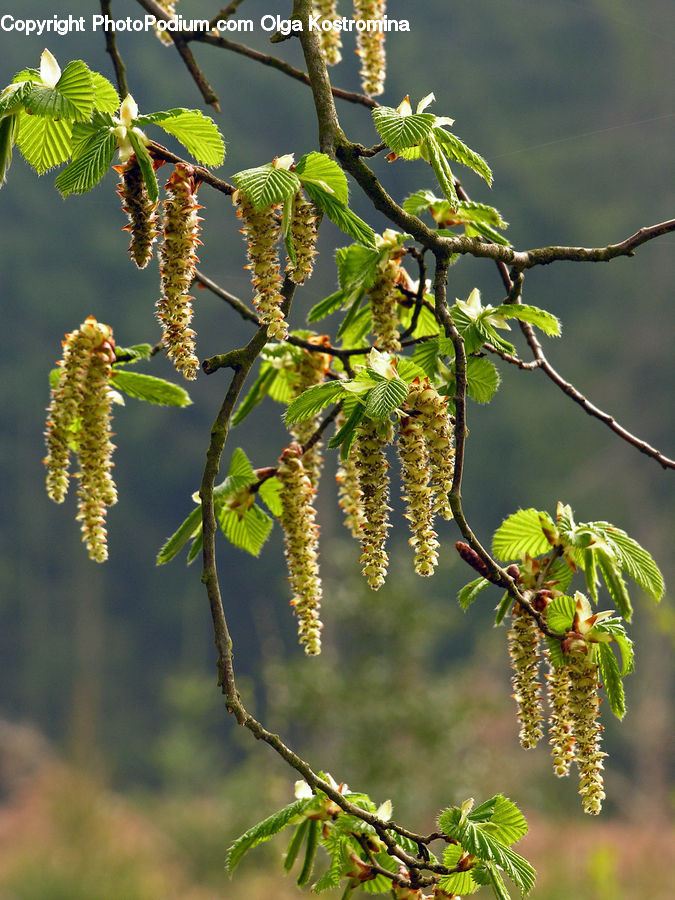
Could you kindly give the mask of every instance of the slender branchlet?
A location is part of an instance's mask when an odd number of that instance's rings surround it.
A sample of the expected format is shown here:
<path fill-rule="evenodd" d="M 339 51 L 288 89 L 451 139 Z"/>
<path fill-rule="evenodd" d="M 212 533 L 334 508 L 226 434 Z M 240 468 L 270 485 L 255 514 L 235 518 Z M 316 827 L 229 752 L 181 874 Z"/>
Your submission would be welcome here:
<path fill-rule="evenodd" d="M 175 8 L 179 0 L 157 0 L 158 5 L 172 18 L 177 16 Z M 174 42 L 169 31 L 165 29 L 159 29 L 157 22 L 154 26 L 154 30 L 156 35 L 165 46 L 172 46 Z"/>
<path fill-rule="evenodd" d="M 105 524 L 106 508 L 117 502 L 117 494 L 111 472 L 113 449 L 110 426 L 112 395 L 109 382 L 115 357 L 113 330 L 90 316 L 77 330 L 65 337 L 59 382 L 52 391 L 46 430 L 47 456 L 44 461 L 47 468 L 47 494 L 57 503 L 63 502 L 69 486 L 68 471 L 71 451 L 78 455 L 79 469 L 75 476 L 79 479 L 77 517 L 90 558 L 98 562 L 104 562 L 108 556 Z"/>
<path fill-rule="evenodd" d="M 257 210 L 252 202 L 242 192 L 235 192 L 232 200 L 238 204 L 238 214 L 243 220 L 242 233 L 247 237 L 249 268 L 251 272 L 252 283 L 256 292 L 253 303 L 259 313 L 261 324 L 268 326 L 268 336 L 284 341 L 288 334 L 288 327 L 281 307 L 283 302 L 280 268 L 277 245 L 280 230 L 274 207 Z"/>
<path fill-rule="evenodd" d="M 201 218 L 197 213 L 200 208 L 196 198 L 196 182 L 193 168 L 185 164 L 177 164 L 166 185 L 168 197 L 164 202 L 163 240 L 160 252 L 161 296 L 156 305 L 158 318 L 162 326 L 162 340 L 176 368 L 189 380 L 196 378 L 199 362 L 194 352 L 194 332 L 190 326 L 193 314 L 191 298 L 187 293 L 194 279 L 197 259 L 195 248 L 201 242 L 198 237 Z"/>
<path fill-rule="evenodd" d="M 157 202 L 151 201 L 136 158 L 133 154 L 127 162 L 114 168 L 121 176 L 117 191 L 123 202 L 122 207 L 130 222 L 123 228 L 131 233 L 129 253 L 139 269 L 146 267 L 152 257 L 152 247 L 159 232 L 157 225 Z"/>
<path fill-rule="evenodd" d="M 283 486 L 281 523 L 285 537 L 286 558 L 293 595 L 291 602 L 298 620 L 299 639 L 308 655 L 317 655 L 321 650 L 319 612 L 322 592 L 318 563 L 318 526 L 315 521 L 316 511 L 313 506 L 314 490 L 302 461 L 302 447 L 294 443 L 284 450 L 280 458 L 277 475 Z"/>
<path fill-rule="evenodd" d="M 321 48 L 327 65 L 336 65 L 342 60 L 342 48 L 341 31 L 334 28 L 326 30 L 321 30 L 320 34 Z M 320 18 L 320 22 L 324 20 L 334 22 L 340 18 L 338 11 L 338 0 L 313 0 L 312 4 L 314 11 Z"/>
<path fill-rule="evenodd" d="M 361 531 L 362 553 L 360 560 L 363 565 L 362 570 L 372 590 L 378 590 L 384 582 L 388 567 L 388 555 L 385 549 L 388 530 L 390 526 L 389 517 L 390 509 L 388 505 L 389 493 L 389 465 L 385 452 L 385 447 L 393 438 L 393 429 L 390 421 L 376 422 L 367 419 L 358 429 L 352 450 L 354 454 L 362 498 L 363 521 Z"/>
<path fill-rule="evenodd" d="M 300 353 L 300 357 L 295 366 L 294 378 L 291 393 L 293 399 L 309 388 L 323 382 L 330 364 L 331 358 L 329 354 L 320 352 L 314 352 L 304 349 Z M 312 486 L 316 491 L 323 466 L 322 448 L 323 444 L 321 440 L 317 440 L 303 453 L 303 465 L 309 476 Z M 303 421 L 295 423 L 289 428 L 297 443 L 304 447 L 310 440 L 318 427 L 320 419 L 318 414 Z M 310 338 L 310 342 L 318 347 L 329 345 L 330 341 L 327 334 Z"/>
<path fill-rule="evenodd" d="M 546 676 L 549 708 L 548 729 L 554 772 L 558 777 L 563 777 L 569 774 L 570 767 L 575 755 L 575 739 L 572 728 L 570 705 L 570 672 L 568 666 L 554 667 L 549 661 L 549 671 Z"/>
<path fill-rule="evenodd" d="M 295 263 L 288 261 L 286 271 L 291 280 L 297 284 L 303 284 L 312 274 L 316 252 L 315 247 L 318 235 L 317 228 L 317 210 L 313 203 L 306 199 L 300 190 L 294 198 L 293 213 L 290 226 L 291 236 L 296 257 Z"/>
<path fill-rule="evenodd" d="M 364 92 L 370 96 L 376 96 L 383 93 L 386 70 L 385 40 L 384 31 L 371 27 L 357 32 L 357 49 L 361 62 L 360 72 L 361 76 L 361 82 Z M 367 23 L 375 24 L 383 20 L 386 10 L 386 0 L 354 0 L 354 17 Z"/>
<path fill-rule="evenodd" d="M 598 665 L 593 661 L 592 648 L 581 647 L 570 652 L 568 665 L 569 685 L 569 702 L 570 720 L 575 742 L 575 759 L 579 772 L 579 790 L 584 810 L 587 814 L 596 815 L 601 811 L 602 801 L 605 797 L 603 778 L 603 759 L 607 754 L 600 750 L 601 735 L 603 728 L 599 721 L 600 700 L 598 696 L 599 680 Z"/>
<path fill-rule="evenodd" d="M 544 717 L 540 697 L 541 686 L 538 680 L 540 656 L 539 652 L 540 634 L 536 622 L 528 613 L 517 606 L 514 612 L 511 628 L 508 632 L 508 648 L 513 671 L 512 683 L 520 721 L 520 742 L 524 749 L 533 749 L 543 735 L 541 724 Z"/>

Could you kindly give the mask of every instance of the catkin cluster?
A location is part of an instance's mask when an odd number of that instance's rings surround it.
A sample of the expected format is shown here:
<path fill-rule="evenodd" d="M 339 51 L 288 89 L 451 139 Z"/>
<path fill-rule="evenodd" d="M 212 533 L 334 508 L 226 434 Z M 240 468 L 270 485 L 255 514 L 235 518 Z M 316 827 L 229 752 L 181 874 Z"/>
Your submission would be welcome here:
<path fill-rule="evenodd" d="M 338 485 L 338 502 L 344 514 L 344 523 L 354 539 L 360 539 L 364 520 L 362 494 L 359 483 L 358 470 L 354 453 L 350 453 L 344 459 L 340 459 L 336 474 L 336 481 Z M 340 430 L 346 423 L 346 419 L 343 413 L 339 413 L 336 422 L 336 431 Z"/>
<path fill-rule="evenodd" d="M 520 742 L 524 749 L 533 749 L 543 735 L 541 724 L 544 719 L 540 696 L 541 686 L 538 680 L 540 634 L 536 621 L 524 610 L 519 607 L 514 611 L 511 628 L 508 632 L 508 648 L 513 673 L 512 677 L 513 695 L 518 707 L 518 717 L 520 721 Z"/>
<path fill-rule="evenodd" d="M 243 219 L 243 226 L 241 230 L 247 239 L 249 266 L 253 285 L 256 292 L 253 302 L 260 315 L 261 323 L 268 326 L 268 335 L 279 340 L 285 340 L 288 334 L 288 329 L 282 308 L 283 298 L 281 292 L 282 283 L 277 245 L 280 230 L 274 207 L 268 207 L 258 210 L 243 192 L 236 192 L 233 199 L 238 205 L 237 215 Z"/>
<path fill-rule="evenodd" d="M 549 661 L 549 671 L 546 676 L 547 682 L 547 695 L 549 710 L 548 730 L 554 773 L 559 777 L 568 776 L 575 754 L 575 740 L 572 728 L 570 712 L 570 681 L 569 672 L 566 666 L 555 668 Z"/>
<path fill-rule="evenodd" d="M 358 427 L 351 451 L 354 455 L 354 463 L 358 478 L 358 488 L 360 492 L 361 520 L 360 536 L 362 552 L 360 559 L 363 573 L 372 589 L 377 591 L 384 583 L 388 567 L 388 555 L 385 548 L 389 525 L 389 466 L 384 449 L 393 438 L 393 429 L 390 421 L 378 422 L 366 420 Z"/>
<path fill-rule="evenodd" d="M 63 502 L 69 486 L 70 452 L 78 454 L 79 468 L 75 476 L 79 479 L 77 517 L 90 558 L 98 562 L 104 562 L 108 556 L 105 524 L 106 508 L 117 501 L 116 488 L 111 474 L 113 445 L 110 439 L 111 393 L 109 382 L 115 357 L 114 340 L 111 328 L 89 317 L 79 328 L 65 337 L 58 385 L 52 390 L 46 429 L 47 456 L 44 461 L 47 468 L 46 484 L 48 496 L 57 503 Z"/>
<path fill-rule="evenodd" d="M 159 29 L 156 23 L 154 26 L 155 33 L 159 40 L 166 46 L 173 46 L 173 40 L 170 32 L 165 29 Z M 175 7 L 179 0 L 157 0 L 158 4 L 167 14 L 173 18 L 176 17 Z"/>
<path fill-rule="evenodd" d="M 316 252 L 315 247 L 318 235 L 317 226 L 317 212 L 314 204 L 305 198 L 303 193 L 299 191 L 294 198 L 290 229 L 291 236 L 296 257 L 295 264 L 289 260 L 286 269 L 291 281 L 297 284 L 303 284 L 312 274 Z"/>
<path fill-rule="evenodd" d="M 332 357 L 327 353 L 315 352 L 303 349 L 294 370 L 294 378 L 291 391 L 291 399 L 295 398 L 309 388 L 323 382 Z M 322 446 L 322 441 L 318 440 L 303 453 L 303 464 L 309 476 L 313 489 L 317 489 L 323 465 Z M 290 428 L 291 433 L 297 443 L 304 447 L 308 442 L 316 430 L 319 420 L 318 414 L 303 421 L 294 423 Z M 330 346 L 328 335 L 321 335 L 309 339 L 311 343 L 321 346 Z"/>
<path fill-rule="evenodd" d="M 452 424 L 447 405 L 447 399 L 440 394 L 428 378 L 416 378 L 410 386 L 407 401 L 408 407 L 416 412 L 421 419 L 429 455 L 430 485 L 433 489 L 432 512 L 447 520 L 453 519 L 449 496 L 454 476 L 454 456 Z"/>
<path fill-rule="evenodd" d="M 114 168 L 121 176 L 117 191 L 123 202 L 122 207 L 130 222 L 123 229 L 131 233 L 129 253 L 139 269 L 145 268 L 152 257 L 152 246 L 159 232 L 157 226 L 157 203 L 151 200 L 135 155 L 132 154 L 127 162 Z"/>
<path fill-rule="evenodd" d="M 318 563 L 318 526 L 315 521 L 316 514 L 313 504 L 315 491 L 302 461 L 302 448 L 295 443 L 284 450 L 280 458 L 276 475 L 282 484 L 282 512 L 280 520 L 285 537 L 285 551 L 290 582 L 293 594 L 291 604 L 297 617 L 299 640 L 308 655 L 317 655 L 321 648 L 320 634 L 322 626 L 319 615 L 322 592 Z"/>
<path fill-rule="evenodd" d="M 160 252 L 161 296 L 156 305 L 157 316 L 162 326 L 162 339 L 176 368 L 187 380 L 195 380 L 199 363 L 194 351 L 194 332 L 190 326 L 193 313 L 191 296 L 187 294 L 194 278 L 197 259 L 195 247 L 202 242 L 198 238 L 201 218 L 198 214 L 199 206 L 196 196 L 197 186 L 193 168 L 186 164 L 177 164 L 166 185 L 168 197 L 164 202 L 163 241 Z"/>
<path fill-rule="evenodd" d="M 398 258 L 390 258 L 386 263 L 383 269 L 378 275 L 369 292 L 372 314 L 372 329 L 378 349 L 383 352 L 396 353 L 401 350 L 401 346 L 398 329 L 399 321 L 396 309 L 397 302 L 400 296 L 397 287 L 403 271 Z"/>
<path fill-rule="evenodd" d="M 320 38 L 321 48 L 327 65 L 336 65 L 341 61 L 342 57 L 341 48 L 342 50 L 341 31 L 332 28 L 325 31 L 322 29 L 320 33 Z M 341 18 L 338 12 L 338 0 L 313 0 L 313 12 L 320 17 L 320 21 L 325 20 L 333 22 Z"/>
<path fill-rule="evenodd" d="M 361 60 L 360 73 L 362 86 L 365 93 L 371 96 L 383 94 L 386 71 L 385 36 L 384 32 L 377 29 L 371 30 L 366 29 L 357 32 L 357 52 Z M 354 0 L 354 19 L 375 23 L 383 20 L 386 12 L 386 0 Z"/>
<path fill-rule="evenodd" d="M 599 813 L 605 796 L 602 771 L 604 767 L 603 760 L 606 754 L 600 750 L 602 727 L 598 720 L 600 701 L 597 693 L 599 685 L 598 665 L 594 662 L 590 650 L 571 653 L 568 666 L 570 727 L 575 739 L 574 747 L 575 759 L 579 772 L 579 791 L 585 813 L 594 815 Z"/>
<path fill-rule="evenodd" d="M 406 416 L 399 423 L 397 444 L 401 465 L 401 474 L 405 492 L 404 497 L 407 507 L 406 515 L 412 534 L 409 542 L 414 549 L 414 568 L 416 573 L 422 576 L 431 576 L 437 563 L 439 543 L 433 527 L 433 490 L 430 484 L 429 450 L 425 437 L 424 425 L 420 417 Z"/>

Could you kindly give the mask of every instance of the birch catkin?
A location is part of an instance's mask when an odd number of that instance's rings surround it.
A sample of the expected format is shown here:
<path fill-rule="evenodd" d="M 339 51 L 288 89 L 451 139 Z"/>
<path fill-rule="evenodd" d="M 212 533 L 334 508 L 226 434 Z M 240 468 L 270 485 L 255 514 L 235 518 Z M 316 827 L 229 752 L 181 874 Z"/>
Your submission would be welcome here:
<path fill-rule="evenodd" d="M 365 93 L 371 96 L 383 94 L 386 71 L 385 32 L 372 27 L 357 31 L 357 52 L 361 61 L 360 73 L 362 86 Z M 369 23 L 375 23 L 383 21 L 386 11 L 386 0 L 354 0 L 354 18 Z"/>

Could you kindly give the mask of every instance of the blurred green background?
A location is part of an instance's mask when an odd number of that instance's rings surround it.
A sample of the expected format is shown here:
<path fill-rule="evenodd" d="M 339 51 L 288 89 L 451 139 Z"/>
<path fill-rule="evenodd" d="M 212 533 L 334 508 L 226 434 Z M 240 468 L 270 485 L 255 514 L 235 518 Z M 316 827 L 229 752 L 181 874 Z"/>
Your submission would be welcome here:
<path fill-rule="evenodd" d="M 129 403 L 116 411 L 116 478 L 121 502 L 109 514 L 110 560 L 103 568 L 90 562 L 80 544 L 73 499 L 57 508 L 44 495 L 42 434 L 50 371 L 60 354 L 60 338 L 90 314 L 112 325 L 119 345 L 159 340 L 153 310 L 159 282 L 154 266 L 139 273 L 128 260 L 113 172 L 88 196 L 61 200 L 50 173 L 38 179 L 17 155 L 0 198 L 0 291 L 4 320 L 0 377 L 2 515 L 0 549 L 0 897 L 24 900 L 295 897 L 298 891 L 274 872 L 281 844 L 254 852 L 231 883 L 222 872 L 225 849 L 238 832 L 292 799 L 293 772 L 228 720 L 217 687 L 208 607 L 196 566 L 153 567 L 157 549 L 193 506 L 210 428 L 227 380 L 222 372 L 191 385 L 192 407 L 178 411 Z M 453 598 L 472 573 L 455 556 L 456 527 L 443 525 L 440 572 L 430 582 L 413 576 L 397 488 L 392 571 L 386 588 L 372 595 L 359 577 L 358 551 L 340 523 L 329 457 L 319 498 L 325 602 L 324 653 L 309 661 L 296 646 L 278 528 L 258 560 L 221 544 L 219 560 L 241 688 L 252 711 L 314 765 L 381 801 L 391 797 L 398 821 L 427 832 L 441 807 L 503 791 L 525 810 L 533 832 L 521 845 L 541 873 L 535 895 L 543 900 L 669 897 L 671 782 L 669 778 L 673 613 L 638 596 L 631 633 L 638 645 L 637 671 L 627 682 L 629 714 L 622 726 L 606 717 L 608 801 L 599 821 L 582 816 L 574 782 L 552 778 L 545 746 L 526 755 L 518 746 L 503 630 L 492 629 L 493 590 L 465 616 Z M 411 34 L 389 35 L 386 105 L 436 92 L 435 113 L 454 117 L 456 133 L 490 162 L 496 179 L 491 192 L 469 172 L 464 183 L 472 198 L 494 204 L 511 224 L 508 237 L 520 249 L 555 243 L 603 246 L 672 215 L 673 12 L 666 0 L 592 0 L 390 3 L 388 15 L 411 20 Z M 502 388 L 489 408 L 472 405 L 464 493 L 466 513 L 482 541 L 518 506 L 554 509 L 558 499 L 571 504 L 580 520 L 608 519 L 650 549 L 672 584 L 673 478 L 571 403 L 543 376 L 501 366 Z M 629 429 L 672 456 L 672 238 L 663 238 L 608 266 L 560 264 L 528 274 L 525 299 L 560 316 L 565 336 L 545 347 L 559 372 Z M 196 57 L 221 99 L 220 125 L 229 146 L 221 177 L 292 151 L 298 156 L 317 146 L 310 90 L 244 58 L 195 44 Z M 201 104 L 201 98 L 175 52 L 144 33 L 117 35 L 132 91 L 142 111 Z M 251 299 L 243 242 L 228 200 L 204 187 L 202 271 L 232 293 Z M 0 85 L 50 48 L 62 64 L 75 57 L 113 78 L 102 35 L 28 37 L 0 32 Z M 258 467 L 273 464 L 287 439 L 278 406 L 267 400 L 230 438 Z M 206 292 L 197 292 L 196 323 L 201 358 L 239 345 L 251 330 Z M 302 327 L 304 311 L 335 288 L 333 249 L 348 242 L 328 223 L 321 232 L 318 271 L 298 296 L 292 325 Z M 451 298 L 480 287 L 485 302 L 500 303 L 503 291 L 493 264 L 467 259 L 451 270 Z M 396 200 L 433 184 L 430 169 L 375 160 L 373 165 Z M 21 18 L 99 13 L 99 3 L 76 0 L 47 11 L 39 0 L 9 1 L 6 10 Z M 347 135 L 369 146 L 378 140 L 367 110 L 342 103 L 338 108 Z M 358 90 L 357 59 L 347 36 L 343 63 L 333 71 L 334 84 Z M 245 0 L 244 17 L 289 11 L 290 3 Z M 212 17 L 218 6 L 205 0 L 181 0 L 184 17 Z M 353 190 L 354 207 L 380 231 L 387 225 Z M 300 66 L 299 48 L 291 40 L 271 50 Z M 132 0 L 113 2 L 114 17 L 143 14 Z M 145 371 L 173 378 L 171 367 L 157 357 Z M 269 53 L 268 37 L 259 29 L 245 41 Z"/>

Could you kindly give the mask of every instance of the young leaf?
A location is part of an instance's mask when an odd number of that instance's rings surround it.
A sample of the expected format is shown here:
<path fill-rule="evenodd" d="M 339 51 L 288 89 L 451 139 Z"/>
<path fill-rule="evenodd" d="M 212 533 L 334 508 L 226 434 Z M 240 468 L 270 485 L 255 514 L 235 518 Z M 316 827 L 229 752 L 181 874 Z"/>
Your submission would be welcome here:
<path fill-rule="evenodd" d="M 549 661 L 554 668 L 558 669 L 566 665 L 567 661 L 563 653 L 561 641 L 546 635 L 545 638 L 549 654 Z"/>
<path fill-rule="evenodd" d="M 605 522 L 595 522 L 588 525 L 609 543 L 620 566 L 646 591 L 658 602 L 664 594 L 665 586 L 663 577 L 653 557 L 636 541 L 627 535 L 625 531 Z"/>
<path fill-rule="evenodd" d="M 244 398 L 239 405 L 232 418 L 232 426 L 238 425 L 246 418 L 256 405 L 260 403 L 267 394 L 272 383 L 277 377 L 279 370 L 271 366 L 265 366 L 264 363 L 257 378 Z"/>
<path fill-rule="evenodd" d="M 554 632 L 558 634 L 563 634 L 572 628 L 576 609 L 576 602 L 573 597 L 565 596 L 554 597 L 546 611 L 546 621 L 549 628 Z"/>
<path fill-rule="evenodd" d="M 5 182 L 7 173 L 10 167 L 12 159 L 12 151 L 16 136 L 19 120 L 17 115 L 9 115 L 0 120 L 0 188 Z"/>
<path fill-rule="evenodd" d="M 309 829 L 310 820 L 306 818 L 295 828 L 287 849 L 284 859 L 284 869 L 286 873 L 290 872 Z"/>
<path fill-rule="evenodd" d="M 478 595 L 491 583 L 482 577 L 479 577 L 462 588 L 458 595 L 458 601 L 462 609 L 465 610 L 476 600 Z"/>
<path fill-rule="evenodd" d="M 620 650 L 622 658 L 621 676 L 625 676 L 634 670 L 634 654 L 633 643 L 627 635 L 623 623 L 618 617 L 612 619 L 607 619 L 595 625 L 595 630 L 601 633 L 609 634 L 617 644 Z"/>
<path fill-rule="evenodd" d="M 624 689 L 616 658 L 609 644 L 597 643 L 598 658 L 604 686 L 611 710 L 620 720 L 624 717 L 626 709 Z"/>
<path fill-rule="evenodd" d="M 442 128 L 436 127 L 433 132 L 443 151 L 446 155 L 470 168 L 482 177 L 488 185 L 492 186 L 492 172 L 486 161 L 477 153 L 468 147 L 454 135 L 446 131 Z"/>
<path fill-rule="evenodd" d="M 318 321 L 324 318 L 341 307 L 344 301 L 345 297 L 344 291 L 338 290 L 313 306 L 310 310 L 307 321 L 311 323 Z"/>
<path fill-rule="evenodd" d="M 192 404 L 188 393 L 181 387 L 158 377 L 127 371 L 115 369 L 111 381 L 113 386 L 134 398 L 155 404 L 182 407 Z"/>
<path fill-rule="evenodd" d="M 308 884 L 312 877 L 318 844 L 318 840 L 321 826 L 317 820 L 309 820 L 310 823 L 307 835 L 305 855 L 301 871 L 297 879 L 297 883 L 299 887 L 303 887 Z"/>
<path fill-rule="evenodd" d="M 191 565 L 201 552 L 203 545 L 203 538 L 202 529 L 199 529 L 188 552 L 186 562 L 187 566 Z"/>
<path fill-rule="evenodd" d="M 499 387 L 501 379 L 498 371 L 490 359 L 483 357 L 468 357 L 467 362 L 467 393 L 475 401 L 481 403 L 488 403 L 494 396 Z"/>
<path fill-rule="evenodd" d="M 216 512 L 217 518 L 225 537 L 235 546 L 246 551 L 254 556 L 258 556 L 272 529 L 272 519 L 255 504 L 250 507 L 243 515 L 237 510 L 228 508 L 225 503 Z"/>
<path fill-rule="evenodd" d="M 343 384 L 338 381 L 329 381 L 312 387 L 305 391 L 290 403 L 286 412 L 285 421 L 287 425 L 306 420 L 316 414 L 326 406 L 338 400 L 344 392 Z"/>
<path fill-rule="evenodd" d="M 362 220 L 344 204 L 337 200 L 332 194 L 325 191 L 314 184 L 307 184 L 305 187 L 310 198 L 340 229 L 362 245 L 376 249 L 375 234 L 371 227 Z"/>
<path fill-rule="evenodd" d="M 440 352 L 439 343 L 438 339 L 433 339 L 420 343 L 415 349 L 412 359 L 424 372 L 427 376 L 432 377 L 438 373 L 438 360 Z"/>
<path fill-rule="evenodd" d="M 226 479 L 216 489 L 220 497 L 224 497 L 229 494 L 247 487 L 255 481 L 255 474 L 250 462 L 242 448 L 236 448 L 233 453 L 230 462 Z"/>
<path fill-rule="evenodd" d="M 112 115 L 116 112 L 120 104 L 120 98 L 117 92 L 109 80 L 97 72 L 90 71 L 94 93 L 94 108 L 98 111 Z"/>
<path fill-rule="evenodd" d="M 244 193 L 257 209 L 263 209 L 283 203 L 297 192 L 300 186 L 300 181 L 295 174 L 285 169 L 274 167 L 271 163 L 263 166 L 242 171 L 233 176 L 233 180 L 237 187 Z"/>
<path fill-rule="evenodd" d="M 64 69 L 59 80 L 56 85 L 55 90 L 69 102 L 76 113 L 71 117 L 75 120 L 86 120 L 94 106 L 96 95 L 92 73 L 84 62 L 80 60 L 72 60 Z"/>
<path fill-rule="evenodd" d="M 303 156 L 296 165 L 295 172 L 303 186 L 315 186 L 322 190 L 332 193 L 336 200 L 347 207 L 349 197 L 348 184 L 345 175 L 337 163 L 325 154 L 317 152 L 312 152 Z"/>
<path fill-rule="evenodd" d="M 614 559 L 601 549 L 597 549 L 595 554 L 599 567 L 608 590 L 616 605 L 617 609 L 620 614 L 626 621 L 630 622 L 633 611 L 632 605 L 623 579 Z"/>
<path fill-rule="evenodd" d="M 273 515 L 277 517 L 281 516 L 282 510 L 281 493 L 283 489 L 280 480 L 274 476 L 265 480 L 260 486 L 258 492 L 262 500 Z"/>
<path fill-rule="evenodd" d="M 145 343 L 141 343 L 127 348 L 116 346 L 116 365 L 121 365 L 132 364 L 142 360 L 151 358 L 152 345 Z"/>
<path fill-rule="evenodd" d="M 373 111 L 373 118 L 376 129 L 389 148 L 396 153 L 418 144 L 427 137 L 435 122 L 437 116 L 427 113 L 420 113 L 403 116 L 396 109 L 388 107 L 379 107 Z"/>
<path fill-rule="evenodd" d="M 71 153 L 71 142 L 72 126 L 65 118 L 57 121 L 49 118 L 29 115 L 23 110 L 19 115 L 19 125 L 16 143 L 25 159 L 38 173 L 42 174 L 67 160 Z"/>
<path fill-rule="evenodd" d="M 145 145 L 132 129 L 129 129 L 127 133 L 141 171 L 142 177 L 148 192 L 149 199 L 154 203 L 158 202 L 159 190 L 152 159 Z"/>
<path fill-rule="evenodd" d="M 479 888 L 472 876 L 472 870 L 470 869 L 441 877 L 438 885 L 440 889 L 452 895 L 465 896 L 476 892 Z M 458 845 L 450 845 L 443 851 L 443 864 L 448 868 L 453 868 L 457 866 L 460 859 L 465 853 L 464 849 Z"/>
<path fill-rule="evenodd" d="M 286 827 L 301 820 L 303 812 L 312 802 L 312 798 L 295 801 L 251 828 L 238 838 L 229 848 L 226 855 L 226 870 L 230 876 L 245 853 L 257 845 L 270 839 Z"/>
<path fill-rule="evenodd" d="M 495 626 L 500 625 L 512 606 L 512 599 L 508 592 L 503 595 L 503 596 L 495 611 Z"/>
<path fill-rule="evenodd" d="M 329 448 L 341 447 L 340 458 L 345 459 L 349 455 L 349 451 L 355 435 L 355 429 L 364 417 L 365 409 L 363 405 L 358 401 L 353 403 L 353 407 L 350 412 L 347 412 L 348 408 L 347 402 L 344 403 L 343 410 L 348 417 L 345 423 L 328 443 Z"/>
<path fill-rule="evenodd" d="M 452 209 L 456 209 L 459 202 L 454 183 L 454 176 L 445 156 L 438 142 L 431 132 L 426 140 L 425 144 L 428 149 L 430 165 L 431 165 L 440 187 L 448 200 Z"/>
<path fill-rule="evenodd" d="M 497 900 L 511 900 L 510 896 L 500 872 L 493 863 L 485 863 L 486 870 L 488 874 L 489 883 Z"/>
<path fill-rule="evenodd" d="M 179 108 L 155 113 L 140 117 L 135 122 L 140 126 L 151 123 L 156 124 L 166 132 L 174 136 L 196 160 L 208 166 L 218 166 L 222 164 L 225 154 L 225 146 L 221 134 L 211 118 L 203 115 L 201 111 Z M 267 203 L 262 206 L 272 205 Z"/>
<path fill-rule="evenodd" d="M 524 816 L 515 804 L 509 799 L 500 794 L 473 809 L 468 818 L 475 822 L 485 822 L 485 830 L 489 830 L 491 835 L 504 844 L 508 846 L 517 842 L 528 832 L 528 826 Z"/>
<path fill-rule="evenodd" d="M 408 393 L 408 385 L 398 377 L 390 380 L 381 382 L 369 391 L 366 399 L 365 416 L 372 419 L 384 419 L 405 400 Z"/>
<path fill-rule="evenodd" d="M 201 532 L 202 522 L 201 504 L 189 514 L 176 531 L 164 544 L 157 555 L 156 561 L 156 565 L 161 565 L 169 562 L 178 554 L 188 541 Z"/>
<path fill-rule="evenodd" d="M 561 325 L 559 319 L 555 316 L 547 311 L 534 306 L 519 304 L 502 304 L 498 309 L 498 314 L 504 318 L 515 318 L 533 324 L 546 334 L 550 336 L 560 336 L 561 332 Z"/>
<path fill-rule="evenodd" d="M 520 510 L 506 519 L 495 533 L 492 547 L 493 555 L 502 560 L 507 560 L 519 557 L 523 558 L 527 554 L 534 557 L 546 552 L 551 546 L 542 529 L 542 521 L 553 529 L 553 523 L 547 513 L 531 509 Z"/>
<path fill-rule="evenodd" d="M 108 128 L 95 132 L 80 150 L 78 157 L 65 168 L 56 179 L 55 185 L 64 197 L 74 194 L 85 193 L 94 187 L 105 175 L 109 169 L 117 146 L 115 135 Z"/>

